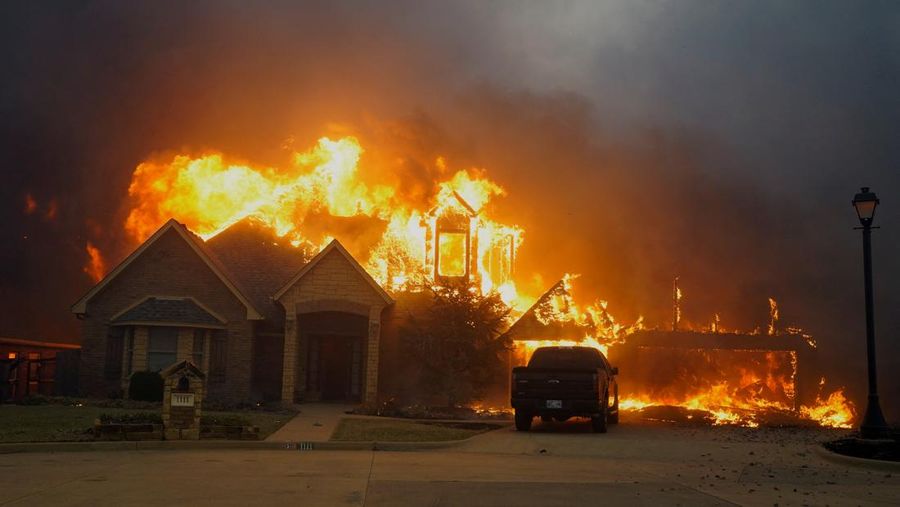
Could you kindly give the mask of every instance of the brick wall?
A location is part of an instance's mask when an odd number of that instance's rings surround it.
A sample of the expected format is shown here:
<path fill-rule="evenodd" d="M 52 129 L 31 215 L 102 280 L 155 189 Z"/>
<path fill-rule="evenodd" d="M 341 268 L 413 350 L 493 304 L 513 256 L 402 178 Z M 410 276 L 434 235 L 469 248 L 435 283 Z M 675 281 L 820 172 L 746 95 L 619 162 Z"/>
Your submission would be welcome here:
<path fill-rule="evenodd" d="M 87 314 L 82 325 L 82 349 L 80 371 L 80 385 L 83 395 L 104 397 L 122 388 L 118 381 L 105 379 L 103 373 L 106 349 L 106 338 L 110 320 L 121 311 L 151 295 L 183 297 L 192 297 L 227 321 L 228 341 L 227 380 L 214 391 L 210 387 L 210 398 L 228 401 L 242 401 L 249 397 L 253 326 L 253 321 L 246 321 L 246 308 L 174 229 L 170 229 L 149 247 L 99 293 L 90 300 L 87 306 Z M 136 332 L 135 341 L 134 371 L 146 368 L 146 339 Z M 179 345 L 179 357 L 187 352 Z"/>

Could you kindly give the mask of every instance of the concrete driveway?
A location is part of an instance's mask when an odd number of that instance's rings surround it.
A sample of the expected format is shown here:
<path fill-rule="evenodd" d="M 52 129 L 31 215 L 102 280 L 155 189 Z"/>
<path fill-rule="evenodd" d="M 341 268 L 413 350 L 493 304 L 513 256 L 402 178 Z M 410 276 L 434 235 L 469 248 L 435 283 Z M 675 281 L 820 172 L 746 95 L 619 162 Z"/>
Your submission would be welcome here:
<path fill-rule="evenodd" d="M 591 434 L 583 423 L 536 425 L 534 432 L 518 433 L 509 428 L 482 435 L 457 448 L 412 452 L 330 451 L 146 451 L 0 455 L 0 505 L 208 505 L 287 504 L 320 505 L 518 505 L 566 506 L 573 505 L 897 505 L 900 500 L 900 478 L 897 473 L 849 467 L 825 461 L 812 451 L 814 441 L 831 435 L 818 430 L 750 430 L 719 428 L 686 428 L 622 424 L 604 435 Z"/>

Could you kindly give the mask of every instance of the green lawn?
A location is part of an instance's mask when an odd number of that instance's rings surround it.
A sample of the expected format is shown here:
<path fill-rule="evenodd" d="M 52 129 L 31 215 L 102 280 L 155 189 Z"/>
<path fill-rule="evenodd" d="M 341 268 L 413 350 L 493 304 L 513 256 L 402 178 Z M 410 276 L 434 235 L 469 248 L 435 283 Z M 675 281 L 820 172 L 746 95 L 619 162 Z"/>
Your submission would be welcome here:
<path fill-rule="evenodd" d="M 82 441 L 94 440 L 89 430 L 93 427 L 94 422 L 101 414 L 120 415 L 142 412 L 154 412 L 159 413 L 159 409 L 130 409 L 98 407 L 87 405 L 80 406 L 64 405 L 38 405 L 32 406 L 10 405 L 0 405 L 0 442 L 8 443 L 15 442 Z M 290 413 L 255 411 L 243 411 L 225 412 L 203 411 L 204 416 L 220 417 L 225 420 L 243 419 L 260 428 L 259 437 L 263 439 L 287 422 L 294 415 Z"/>
<path fill-rule="evenodd" d="M 501 425 L 490 423 L 445 422 L 423 421 L 402 421 L 394 419 L 359 418 L 345 418 L 340 421 L 331 438 L 334 441 L 371 441 L 394 442 L 421 442 L 458 440 L 465 439 L 484 432 L 501 427 Z"/>

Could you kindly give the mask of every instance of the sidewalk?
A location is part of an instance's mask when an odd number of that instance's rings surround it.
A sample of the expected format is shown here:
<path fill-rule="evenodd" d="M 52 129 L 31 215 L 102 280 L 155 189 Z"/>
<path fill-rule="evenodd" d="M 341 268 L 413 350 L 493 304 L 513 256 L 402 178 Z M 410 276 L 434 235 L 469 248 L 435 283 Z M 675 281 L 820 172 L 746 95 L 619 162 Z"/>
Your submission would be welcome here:
<path fill-rule="evenodd" d="M 346 412 L 351 411 L 357 405 L 334 403 L 307 403 L 294 406 L 299 412 L 295 417 L 265 439 L 266 442 L 323 442 L 328 441 L 341 418 L 347 415 Z"/>

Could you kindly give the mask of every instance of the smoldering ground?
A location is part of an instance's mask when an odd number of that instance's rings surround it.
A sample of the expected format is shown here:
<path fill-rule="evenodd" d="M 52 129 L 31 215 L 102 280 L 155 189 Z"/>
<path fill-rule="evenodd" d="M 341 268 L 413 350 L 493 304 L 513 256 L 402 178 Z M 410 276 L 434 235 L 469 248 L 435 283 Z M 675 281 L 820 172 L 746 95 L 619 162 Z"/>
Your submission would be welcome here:
<path fill-rule="evenodd" d="M 0 166 L 3 170 L 0 264 L 0 335 L 55 340 L 75 340 L 79 331 L 67 308 L 92 284 L 83 270 L 89 240 L 115 264 L 133 245 L 123 231 L 130 174 L 138 162 L 168 151 L 214 149 L 263 164 L 276 160 L 289 139 L 304 149 L 324 134 L 347 130 L 361 137 L 365 163 L 402 157 L 406 191 L 427 194 L 434 157 L 442 154 L 453 168 L 482 167 L 509 192 L 493 209 L 499 219 L 527 228 L 518 271 L 542 275 L 533 286 L 548 286 L 566 271 L 583 274 L 576 284 L 579 297 L 609 299 L 612 313 L 623 320 L 669 321 L 671 277 L 680 275 L 686 319 L 702 323 L 718 312 L 727 327 L 747 329 L 765 325 L 770 295 L 780 301 L 783 322 L 803 327 L 818 339 L 821 365 L 834 385 L 849 384 L 854 399 L 862 402 L 865 385 L 860 244 L 849 200 L 860 185 L 870 185 L 882 198 L 875 241 L 878 346 L 885 411 L 895 419 L 900 411 L 900 385 L 890 373 L 900 365 L 896 337 L 900 323 L 898 206 L 894 202 L 900 193 L 900 100 L 895 93 L 900 77 L 900 9 L 892 2 L 702 3 L 641 4 L 625 2 L 541 4 L 497 3 L 359 3 L 297 4 L 77 2 L 4 5 L 0 51 Z M 26 214 L 28 194 L 36 206 Z"/>

